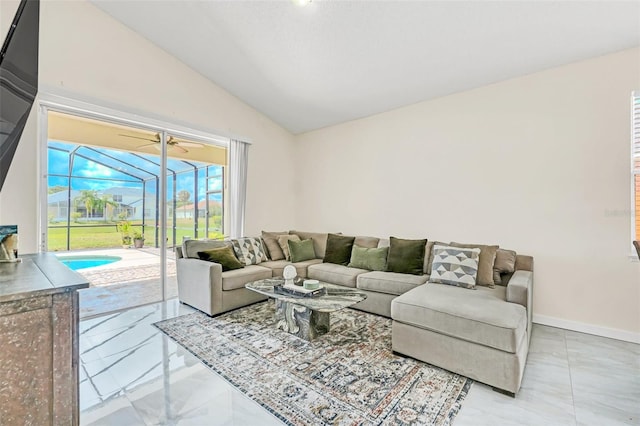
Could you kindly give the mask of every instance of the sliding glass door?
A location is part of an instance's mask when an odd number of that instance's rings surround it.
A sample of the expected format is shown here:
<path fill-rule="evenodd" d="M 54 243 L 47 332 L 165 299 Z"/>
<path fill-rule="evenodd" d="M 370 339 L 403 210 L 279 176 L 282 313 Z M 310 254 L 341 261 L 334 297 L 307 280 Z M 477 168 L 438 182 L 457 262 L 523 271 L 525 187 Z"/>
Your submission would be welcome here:
<path fill-rule="evenodd" d="M 56 252 L 62 260 L 89 280 L 92 286 L 81 294 L 81 316 L 90 316 L 143 304 L 160 301 L 177 296 L 175 249 L 186 238 L 223 237 L 225 147 L 176 132 L 169 133 L 162 129 L 145 128 L 53 111 L 46 111 L 47 134 L 43 205 L 44 250 Z"/>

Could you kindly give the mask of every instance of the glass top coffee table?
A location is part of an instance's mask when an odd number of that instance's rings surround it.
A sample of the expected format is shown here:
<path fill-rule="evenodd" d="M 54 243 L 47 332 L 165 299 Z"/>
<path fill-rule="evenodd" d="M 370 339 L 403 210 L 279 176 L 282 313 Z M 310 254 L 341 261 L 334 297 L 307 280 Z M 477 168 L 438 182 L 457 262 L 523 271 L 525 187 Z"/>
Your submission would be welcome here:
<path fill-rule="evenodd" d="M 295 335 L 306 340 L 310 341 L 319 336 L 326 333 L 330 330 L 330 313 L 353 305 L 366 299 L 367 295 L 355 289 L 319 282 L 326 290 L 326 295 L 311 297 L 301 297 L 288 294 L 282 294 L 274 292 L 274 286 L 284 284 L 284 279 L 271 278 L 257 281 L 246 284 L 246 288 L 275 299 L 277 328 Z"/>

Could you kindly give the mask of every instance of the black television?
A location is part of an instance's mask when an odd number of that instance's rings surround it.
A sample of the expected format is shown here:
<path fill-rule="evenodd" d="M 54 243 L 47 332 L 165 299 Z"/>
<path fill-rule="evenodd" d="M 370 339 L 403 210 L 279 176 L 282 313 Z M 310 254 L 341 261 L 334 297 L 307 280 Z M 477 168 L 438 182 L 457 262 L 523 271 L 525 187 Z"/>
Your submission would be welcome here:
<path fill-rule="evenodd" d="M 0 51 L 0 191 L 2 188 L 6 177 L 38 90 L 38 59 L 39 37 L 39 20 L 40 0 L 22 0 L 19 6 Z"/>

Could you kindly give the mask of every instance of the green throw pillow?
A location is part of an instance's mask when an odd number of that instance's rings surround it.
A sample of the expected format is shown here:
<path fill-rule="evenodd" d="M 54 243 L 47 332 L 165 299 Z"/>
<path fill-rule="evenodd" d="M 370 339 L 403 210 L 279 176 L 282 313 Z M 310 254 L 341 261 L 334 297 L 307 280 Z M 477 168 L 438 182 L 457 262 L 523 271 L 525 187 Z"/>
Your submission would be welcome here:
<path fill-rule="evenodd" d="M 350 260 L 352 249 L 356 237 L 352 237 L 334 234 L 328 234 L 327 241 L 327 245 L 323 261 L 326 263 L 332 263 L 347 266 Z"/>
<path fill-rule="evenodd" d="M 300 262 L 313 259 L 315 258 L 315 253 L 312 239 L 308 239 L 300 241 L 289 240 L 288 244 L 290 256 L 290 261 L 293 263 Z"/>
<path fill-rule="evenodd" d="M 385 271 L 388 253 L 388 247 L 374 248 L 367 248 L 354 245 L 352 251 L 350 263 L 347 265 L 350 267 L 370 270 L 375 271 Z"/>
<path fill-rule="evenodd" d="M 392 272 L 404 273 L 418 275 L 422 275 L 423 273 L 426 239 L 414 240 L 401 239 L 390 237 L 390 244 L 387 262 L 387 271 Z"/>
<path fill-rule="evenodd" d="M 243 268 L 244 266 L 237 258 L 232 247 L 228 246 L 225 247 L 212 249 L 210 250 L 200 251 L 197 253 L 200 259 L 221 264 L 223 272 Z"/>

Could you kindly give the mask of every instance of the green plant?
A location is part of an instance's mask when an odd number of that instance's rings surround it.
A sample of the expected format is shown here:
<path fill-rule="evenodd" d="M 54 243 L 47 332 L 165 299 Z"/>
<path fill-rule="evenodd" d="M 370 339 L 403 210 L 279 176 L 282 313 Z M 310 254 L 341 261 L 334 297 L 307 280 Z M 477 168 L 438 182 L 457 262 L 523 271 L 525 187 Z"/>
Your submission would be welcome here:
<path fill-rule="evenodd" d="M 122 220 L 116 224 L 116 227 L 118 231 L 121 235 L 123 245 L 130 245 L 132 240 L 131 235 L 131 222 L 127 220 Z"/>
<path fill-rule="evenodd" d="M 134 231 L 133 234 L 133 239 L 136 240 L 144 240 L 144 236 L 141 232 L 137 231 Z"/>
<path fill-rule="evenodd" d="M 71 213 L 71 217 L 74 223 L 79 223 L 79 219 L 80 219 L 82 215 L 80 212 L 75 211 Z"/>

